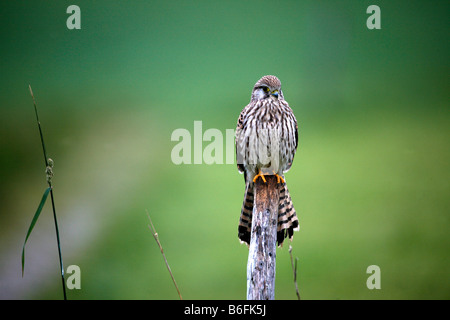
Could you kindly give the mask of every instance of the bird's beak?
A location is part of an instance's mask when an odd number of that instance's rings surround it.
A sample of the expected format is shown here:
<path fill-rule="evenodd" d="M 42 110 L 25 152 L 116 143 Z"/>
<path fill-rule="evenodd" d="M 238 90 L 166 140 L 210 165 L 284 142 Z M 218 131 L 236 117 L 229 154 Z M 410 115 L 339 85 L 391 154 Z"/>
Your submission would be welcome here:
<path fill-rule="evenodd" d="M 275 90 L 271 92 L 272 93 L 270 94 L 276 98 L 278 98 L 278 94 L 279 94 L 278 90 Z"/>

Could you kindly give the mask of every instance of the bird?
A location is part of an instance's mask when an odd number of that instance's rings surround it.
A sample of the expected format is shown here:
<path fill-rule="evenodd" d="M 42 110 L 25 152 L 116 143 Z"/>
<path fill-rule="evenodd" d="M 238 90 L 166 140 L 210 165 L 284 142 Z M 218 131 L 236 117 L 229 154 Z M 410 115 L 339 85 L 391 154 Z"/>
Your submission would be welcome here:
<path fill-rule="evenodd" d="M 286 182 L 284 174 L 291 168 L 298 145 L 298 128 L 297 121 L 291 108 L 284 98 L 280 81 L 276 76 L 266 75 L 257 81 L 253 88 L 249 104 L 243 108 L 238 118 L 235 136 L 237 166 L 239 173 L 244 174 L 245 186 L 245 193 L 238 228 L 238 237 L 241 243 L 250 244 L 253 206 L 254 198 L 254 185 L 258 178 L 266 183 L 265 175 L 276 175 L 279 194 L 277 236 L 278 246 L 282 246 L 284 239 L 288 237 L 292 241 L 294 231 L 299 231 L 299 223 Z"/>

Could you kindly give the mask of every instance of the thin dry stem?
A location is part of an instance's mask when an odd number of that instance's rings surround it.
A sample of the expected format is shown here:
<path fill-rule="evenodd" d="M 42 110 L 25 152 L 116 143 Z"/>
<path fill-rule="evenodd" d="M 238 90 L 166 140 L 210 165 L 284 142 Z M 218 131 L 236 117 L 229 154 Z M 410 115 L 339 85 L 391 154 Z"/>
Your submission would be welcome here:
<path fill-rule="evenodd" d="M 298 288 L 297 279 L 297 267 L 298 257 L 296 257 L 295 262 L 295 266 L 294 263 L 292 253 L 292 247 L 290 244 L 289 248 L 289 252 L 291 263 L 292 268 L 294 277 L 294 282 L 296 291 L 296 295 L 297 295 L 299 301 L 301 299 L 300 296 Z"/>
<path fill-rule="evenodd" d="M 167 268 L 169 272 L 171 277 L 179 296 L 180 300 L 183 300 L 181 294 L 174 277 L 163 250 L 163 248 L 159 240 L 158 234 L 155 229 L 149 214 L 147 210 L 146 210 L 148 218 L 150 222 L 149 229 L 151 230 L 152 234 L 160 249 L 161 253 L 163 257 Z"/>

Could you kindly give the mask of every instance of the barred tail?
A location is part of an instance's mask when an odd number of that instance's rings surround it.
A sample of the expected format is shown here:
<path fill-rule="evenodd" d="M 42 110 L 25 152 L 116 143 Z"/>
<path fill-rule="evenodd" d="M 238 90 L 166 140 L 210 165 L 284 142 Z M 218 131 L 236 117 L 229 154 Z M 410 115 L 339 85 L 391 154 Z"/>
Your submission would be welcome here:
<path fill-rule="evenodd" d="M 285 238 L 292 239 L 294 231 L 299 231 L 299 223 L 286 183 L 279 184 L 280 190 L 278 213 L 277 238 L 278 246 L 282 245 Z M 238 230 L 238 236 L 241 242 L 249 245 L 250 243 L 252 220 L 252 215 L 254 203 L 254 184 L 247 181 L 244 199 L 242 207 Z"/>
<path fill-rule="evenodd" d="M 288 237 L 292 241 L 294 231 L 299 231 L 299 222 L 297 217 L 296 212 L 293 206 L 292 200 L 288 189 L 286 183 L 282 183 L 280 186 L 280 195 L 278 215 L 277 238 L 278 246 L 282 246 L 284 239 Z"/>
<path fill-rule="evenodd" d="M 252 216 L 254 201 L 254 197 L 253 188 L 254 184 L 247 182 L 246 187 L 244 199 L 242 207 L 238 230 L 238 236 L 241 242 L 244 243 L 250 244 L 251 228 Z"/>

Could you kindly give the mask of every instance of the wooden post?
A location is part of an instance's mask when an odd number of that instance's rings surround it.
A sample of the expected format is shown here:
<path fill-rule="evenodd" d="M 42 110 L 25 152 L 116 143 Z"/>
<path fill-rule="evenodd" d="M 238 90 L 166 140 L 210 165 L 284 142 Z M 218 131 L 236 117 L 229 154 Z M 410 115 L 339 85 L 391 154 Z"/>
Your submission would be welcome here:
<path fill-rule="evenodd" d="M 254 190 L 254 204 L 252 216 L 252 226 L 247 267 L 247 300 L 274 300 L 275 296 L 275 277 L 276 255 L 277 224 L 278 218 L 279 192 L 276 176 L 265 176 L 266 182 L 265 184 L 260 177 L 255 183 Z"/>

